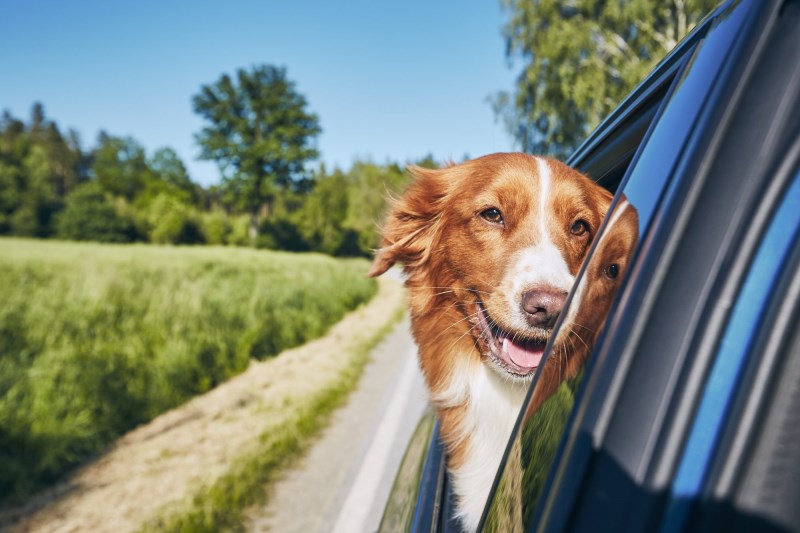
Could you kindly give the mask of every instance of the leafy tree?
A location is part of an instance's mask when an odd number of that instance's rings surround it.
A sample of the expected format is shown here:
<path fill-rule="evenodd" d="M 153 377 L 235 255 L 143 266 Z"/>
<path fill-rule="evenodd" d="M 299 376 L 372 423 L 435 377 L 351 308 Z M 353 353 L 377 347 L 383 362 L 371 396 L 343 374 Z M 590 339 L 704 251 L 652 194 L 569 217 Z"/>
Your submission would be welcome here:
<path fill-rule="evenodd" d="M 232 231 L 232 220 L 225 212 L 219 209 L 211 209 L 200 216 L 200 228 L 203 239 L 207 245 L 223 245 L 228 243 L 228 238 Z"/>
<path fill-rule="evenodd" d="M 396 164 L 380 165 L 363 161 L 356 161 L 347 173 L 337 169 L 328 175 L 323 165 L 315 177 L 313 190 L 305 196 L 294 217 L 303 237 L 312 250 L 339 256 L 371 256 L 378 243 L 378 229 L 385 215 L 388 197 L 399 194 L 410 179 L 404 169 Z M 426 158 L 423 162 L 433 165 L 432 158 Z"/>
<path fill-rule="evenodd" d="M 566 2 L 554 0 L 499 0 L 510 15 L 504 29 L 508 59 L 520 58 L 524 64 L 513 93 L 501 92 L 493 98 L 495 113 L 503 117 L 507 127 L 523 150 L 563 157 L 569 154 L 590 131 L 716 4 L 717 0 L 577 0 Z"/>
<path fill-rule="evenodd" d="M 46 237 L 51 234 L 51 220 L 53 216 L 60 208 L 60 203 L 52 182 L 52 175 L 46 150 L 43 146 L 39 144 L 32 146 L 22 163 L 22 174 L 25 178 L 22 182 L 22 186 L 20 202 L 10 219 L 12 234 L 23 236 Z"/>
<path fill-rule="evenodd" d="M 344 226 L 355 233 L 357 254 L 371 257 L 378 245 L 378 229 L 385 218 L 387 203 L 387 197 L 397 197 L 409 182 L 409 176 L 405 169 L 396 164 L 378 165 L 366 162 L 355 162 L 349 173 L 350 180 L 348 209 Z M 419 161 L 431 168 L 439 168 L 429 156 Z"/>
<path fill-rule="evenodd" d="M 122 197 L 130 201 L 134 199 L 144 188 L 149 169 L 143 147 L 130 137 L 123 138 L 110 136 L 102 131 L 98 137 L 98 147 L 94 150 L 91 172 L 96 180 L 104 191 L 109 194 Z"/>
<path fill-rule="evenodd" d="M 151 242 L 162 244 L 198 244 L 203 242 L 202 234 L 199 221 L 193 209 L 170 194 L 162 193 L 151 204 L 148 211 L 149 221 L 151 228 L 149 237 Z"/>
<path fill-rule="evenodd" d="M 167 146 L 157 150 L 140 171 L 140 177 L 141 187 L 134 200 L 137 207 L 146 210 L 159 196 L 166 195 L 172 197 L 181 204 L 190 205 L 199 205 L 203 200 L 202 189 L 191 181 L 185 166 L 175 151 Z"/>
<path fill-rule="evenodd" d="M 11 217 L 21 204 L 22 190 L 22 181 L 21 169 L 14 165 L 6 163 L 0 160 L 0 234 L 5 234 L 11 232 Z"/>
<path fill-rule="evenodd" d="M 286 69 L 264 64 L 248 70 L 239 69 L 234 79 L 226 74 L 213 84 L 203 86 L 193 100 L 194 110 L 206 120 L 207 124 L 195 138 L 202 149 L 201 158 L 217 162 L 223 175 L 228 197 L 233 199 L 238 208 L 250 212 L 250 236 L 253 241 L 257 235 L 260 218 L 269 214 L 273 202 L 281 190 L 290 189 L 303 175 L 306 163 L 319 156 L 314 141 L 321 130 L 317 116 L 308 110 L 305 97 L 296 90 L 294 83 L 287 78 Z"/>
<path fill-rule="evenodd" d="M 347 214 L 349 200 L 348 196 L 349 188 L 348 177 L 338 170 L 334 171 L 332 175 L 325 175 L 324 172 L 316 182 L 313 192 L 309 195 L 301 211 L 300 222 L 302 233 L 312 249 L 333 255 L 338 253 L 344 242 L 344 224 Z"/>
<path fill-rule="evenodd" d="M 64 239 L 86 241 L 113 242 L 129 242 L 135 239 L 136 233 L 132 221 L 118 214 L 112 203 L 108 199 L 100 186 L 95 182 L 87 182 L 78 186 L 66 199 L 66 205 L 63 211 L 58 214 L 56 222 L 58 236 Z"/>
<path fill-rule="evenodd" d="M 199 201 L 201 197 L 198 187 L 191 179 L 184 164 L 176 152 L 172 148 L 164 147 L 157 150 L 149 161 L 149 166 L 154 178 L 159 182 L 164 184 L 168 190 L 188 203 L 195 203 Z"/>

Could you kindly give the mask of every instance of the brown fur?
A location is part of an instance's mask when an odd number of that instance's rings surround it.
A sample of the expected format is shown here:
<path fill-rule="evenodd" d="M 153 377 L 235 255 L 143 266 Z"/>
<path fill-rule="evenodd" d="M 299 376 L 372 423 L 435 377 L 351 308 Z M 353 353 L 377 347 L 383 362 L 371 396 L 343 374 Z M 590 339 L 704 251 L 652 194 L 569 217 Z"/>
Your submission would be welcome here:
<path fill-rule="evenodd" d="M 435 394 L 449 383 L 452 372 L 459 371 L 466 365 L 481 364 L 485 357 L 480 339 L 475 336 L 474 302 L 478 293 L 500 322 L 504 317 L 498 289 L 514 251 L 535 245 L 540 236 L 535 220 L 539 204 L 536 159 L 524 154 L 494 154 L 438 170 L 409 167 L 414 179 L 403 196 L 392 205 L 382 233 L 382 243 L 369 274 L 376 277 L 398 262 L 402 262 L 406 275 L 413 332 L 420 349 L 420 364 L 431 392 Z M 611 194 L 565 165 L 549 159 L 552 177 L 550 194 L 556 215 L 548 219 L 548 231 L 563 254 L 572 275 L 577 273 L 611 200 Z M 464 455 L 454 436 L 464 415 L 465 405 L 437 405 L 444 440 L 450 445 L 450 465 L 457 467 Z M 501 232 L 478 216 L 481 211 L 491 206 L 501 206 L 507 223 Z M 568 224 L 579 217 L 588 223 L 589 231 L 585 237 L 577 238 L 569 233 Z M 459 365 L 454 364 L 454 357 L 464 358 Z"/>

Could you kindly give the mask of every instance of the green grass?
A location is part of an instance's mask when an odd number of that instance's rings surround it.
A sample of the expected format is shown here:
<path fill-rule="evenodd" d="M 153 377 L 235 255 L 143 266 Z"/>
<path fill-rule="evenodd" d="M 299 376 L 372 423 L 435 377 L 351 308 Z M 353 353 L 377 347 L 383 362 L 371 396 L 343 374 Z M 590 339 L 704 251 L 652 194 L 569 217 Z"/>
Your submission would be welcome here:
<path fill-rule="evenodd" d="M 243 520 L 244 512 L 250 506 L 264 502 L 266 498 L 265 488 L 278 472 L 288 466 L 308 448 L 323 427 L 327 424 L 333 411 L 340 406 L 357 384 L 372 349 L 376 346 L 404 315 L 406 303 L 402 302 L 378 331 L 364 333 L 351 340 L 343 349 L 351 354 L 347 365 L 343 367 L 339 374 L 331 379 L 328 386 L 317 391 L 297 405 L 286 407 L 292 410 L 287 423 L 274 430 L 266 431 L 259 436 L 258 443 L 254 448 L 233 460 L 227 471 L 212 483 L 198 489 L 185 507 L 164 512 L 161 516 L 140 528 L 144 532 L 154 531 L 179 533 L 188 532 L 245 531 Z"/>
<path fill-rule="evenodd" d="M 316 254 L 292 254 L 232 248 L 180 248 L 139 245 L 119 246 L 0 238 L 0 473 L 0 499 L 23 495 L 62 476 L 68 470 L 104 448 L 119 435 L 244 370 L 251 358 L 262 359 L 319 336 L 348 311 L 374 296 L 378 286 L 363 275 L 369 266 L 365 260 L 338 260 Z"/>

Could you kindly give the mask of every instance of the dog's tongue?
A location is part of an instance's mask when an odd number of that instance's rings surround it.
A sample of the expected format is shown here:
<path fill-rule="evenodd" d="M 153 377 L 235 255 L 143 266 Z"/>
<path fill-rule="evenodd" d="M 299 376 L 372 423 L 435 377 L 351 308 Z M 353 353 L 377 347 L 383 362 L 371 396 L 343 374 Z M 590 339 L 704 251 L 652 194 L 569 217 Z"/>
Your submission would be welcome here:
<path fill-rule="evenodd" d="M 503 341 L 503 347 L 506 352 L 513 363 L 524 369 L 533 369 L 538 367 L 541 361 L 543 355 L 544 347 L 538 344 L 527 346 L 517 344 L 506 338 Z"/>

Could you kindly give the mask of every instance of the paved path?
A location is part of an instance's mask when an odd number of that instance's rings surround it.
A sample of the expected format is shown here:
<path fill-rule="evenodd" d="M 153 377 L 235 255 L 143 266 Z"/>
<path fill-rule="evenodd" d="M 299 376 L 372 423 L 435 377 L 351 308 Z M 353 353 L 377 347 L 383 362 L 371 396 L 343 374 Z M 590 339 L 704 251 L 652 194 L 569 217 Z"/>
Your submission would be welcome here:
<path fill-rule="evenodd" d="M 267 505 L 250 513 L 247 527 L 250 531 L 301 532 L 335 532 L 354 533 L 375 531 L 408 440 L 426 404 L 424 387 L 416 360 L 416 351 L 406 318 L 374 351 L 372 362 L 368 364 L 357 389 L 351 394 L 347 403 L 333 415 L 331 424 L 298 465 L 273 486 Z"/>

